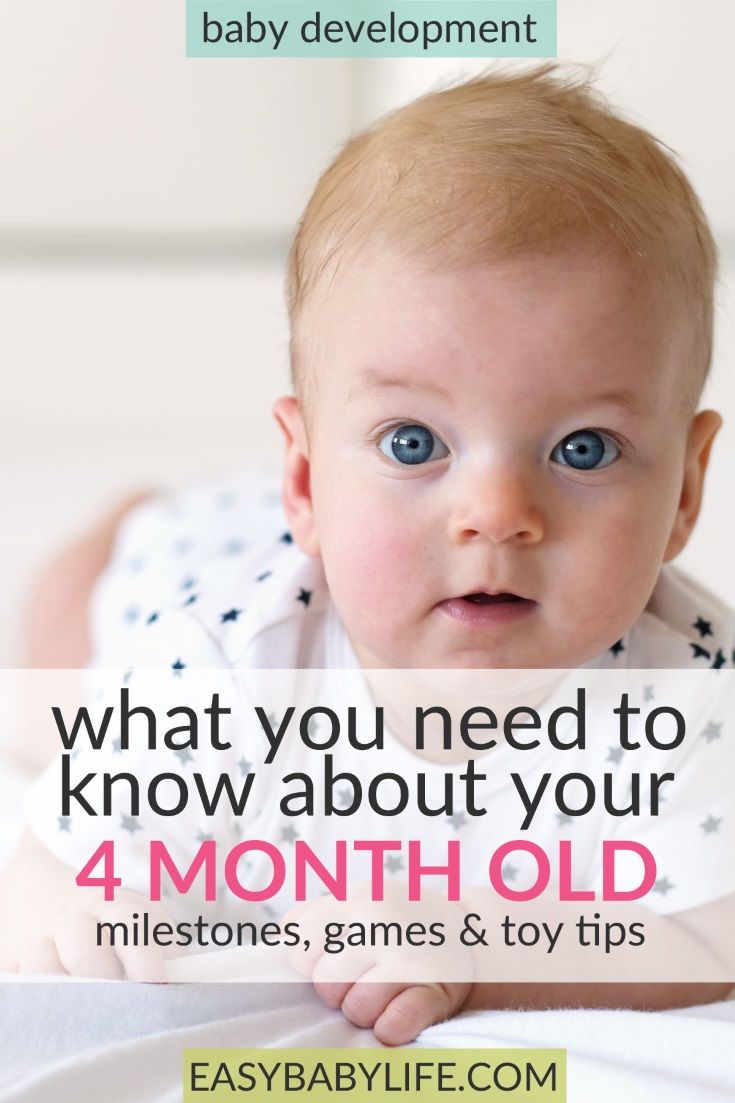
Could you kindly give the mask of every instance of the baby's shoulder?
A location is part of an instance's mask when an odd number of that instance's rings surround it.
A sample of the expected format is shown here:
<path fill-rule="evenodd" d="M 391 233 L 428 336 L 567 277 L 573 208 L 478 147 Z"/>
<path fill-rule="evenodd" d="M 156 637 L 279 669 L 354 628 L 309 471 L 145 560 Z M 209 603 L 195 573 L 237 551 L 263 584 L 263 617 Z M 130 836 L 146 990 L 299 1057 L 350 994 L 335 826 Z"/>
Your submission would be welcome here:
<path fill-rule="evenodd" d="M 645 611 L 624 642 L 628 652 L 626 666 L 642 668 L 722 668 L 735 666 L 735 611 L 717 596 L 681 569 L 672 565 L 665 565 Z"/>
<path fill-rule="evenodd" d="M 259 666 L 295 666 L 297 653 L 303 650 L 304 628 L 314 628 L 327 597 L 320 565 L 302 554 L 295 545 L 285 522 L 274 480 L 246 473 L 150 500 L 133 510 L 122 523 L 112 558 L 99 580 L 92 604 L 93 665 L 119 668 L 136 665 Z"/>

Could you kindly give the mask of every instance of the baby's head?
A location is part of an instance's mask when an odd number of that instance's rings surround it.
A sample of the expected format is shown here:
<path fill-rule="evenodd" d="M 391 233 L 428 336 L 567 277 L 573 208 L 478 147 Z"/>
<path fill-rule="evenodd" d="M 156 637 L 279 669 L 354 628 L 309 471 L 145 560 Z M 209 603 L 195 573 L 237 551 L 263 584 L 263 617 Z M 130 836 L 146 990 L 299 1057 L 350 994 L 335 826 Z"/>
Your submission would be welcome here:
<path fill-rule="evenodd" d="M 360 661 L 368 667 L 574 667 L 607 650 L 631 627 L 647 604 L 662 564 L 681 552 L 697 519 L 709 449 L 721 419 L 710 410 L 694 414 L 711 358 L 715 248 L 696 196 L 673 160 L 650 135 L 616 117 L 592 90 L 546 66 L 531 72 L 493 74 L 417 100 L 349 143 L 319 182 L 302 219 L 290 256 L 289 295 L 295 397 L 280 399 L 275 411 L 288 441 L 284 499 L 296 541 L 305 552 L 322 558 L 330 592 Z"/>

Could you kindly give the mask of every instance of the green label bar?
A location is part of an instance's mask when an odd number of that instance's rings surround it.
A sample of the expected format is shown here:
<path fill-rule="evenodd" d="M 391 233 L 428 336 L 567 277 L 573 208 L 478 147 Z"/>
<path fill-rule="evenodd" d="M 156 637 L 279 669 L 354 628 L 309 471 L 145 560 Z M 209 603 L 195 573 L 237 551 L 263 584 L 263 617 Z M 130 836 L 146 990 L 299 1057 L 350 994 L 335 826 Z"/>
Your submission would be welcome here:
<path fill-rule="evenodd" d="M 187 0 L 187 57 L 556 57 L 556 0 L 398 0 L 394 3 L 378 0 L 258 0 L 250 4 L 231 0 Z"/>
<path fill-rule="evenodd" d="M 552 1049 L 257 1049 L 202 1049 L 184 1051 L 184 1101 L 248 1099 L 255 1103 L 273 1100 L 281 1101 L 306 1093 L 310 1103 L 333 1103 L 337 1100 L 378 1103 L 390 1100 L 414 1099 L 419 1092 L 422 1103 L 439 1103 L 458 1091 L 462 1101 L 501 1097 L 514 1103 L 566 1103 L 566 1050 Z"/>

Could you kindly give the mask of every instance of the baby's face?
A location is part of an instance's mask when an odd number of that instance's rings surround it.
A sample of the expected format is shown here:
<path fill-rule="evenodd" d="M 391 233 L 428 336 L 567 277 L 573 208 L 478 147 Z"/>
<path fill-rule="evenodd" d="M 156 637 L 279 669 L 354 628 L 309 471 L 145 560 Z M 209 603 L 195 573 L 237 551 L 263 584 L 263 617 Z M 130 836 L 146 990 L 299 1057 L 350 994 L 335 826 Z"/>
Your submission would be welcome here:
<path fill-rule="evenodd" d="M 689 327 L 669 299 L 636 284 L 622 263 L 579 251 L 554 257 L 518 259 L 446 272 L 389 252 L 350 267 L 309 309 L 305 371 L 314 377 L 308 443 L 290 448 L 285 498 L 298 542 L 308 553 L 321 555 L 332 597 L 360 661 L 368 667 L 575 667 L 611 647 L 633 625 L 648 601 L 662 563 L 681 549 L 695 520 L 708 447 L 720 420 L 710 412 L 692 421 L 681 398 Z M 281 421 L 299 419 L 294 400 L 282 400 Z"/>

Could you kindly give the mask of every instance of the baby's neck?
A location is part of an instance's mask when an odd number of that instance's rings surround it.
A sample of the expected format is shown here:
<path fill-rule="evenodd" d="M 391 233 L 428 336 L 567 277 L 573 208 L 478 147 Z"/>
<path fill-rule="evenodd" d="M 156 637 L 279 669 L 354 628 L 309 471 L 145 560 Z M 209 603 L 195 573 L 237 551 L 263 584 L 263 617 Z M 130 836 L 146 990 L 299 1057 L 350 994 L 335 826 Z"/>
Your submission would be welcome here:
<path fill-rule="evenodd" d="M 483 755 L 504 742 L 503 729 L 512 710 L 537 710 L 549 700 L 567 673 L 563 671 L 514 670 L 488 671 L 385 670 L 368 669 L 363 672 L 375 705 L 382 707 L 387 728 L 401 744 L 427 761 L 450 765 Z M 526 719 L 519 714 L 519 723 Z"/>

